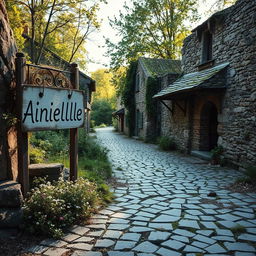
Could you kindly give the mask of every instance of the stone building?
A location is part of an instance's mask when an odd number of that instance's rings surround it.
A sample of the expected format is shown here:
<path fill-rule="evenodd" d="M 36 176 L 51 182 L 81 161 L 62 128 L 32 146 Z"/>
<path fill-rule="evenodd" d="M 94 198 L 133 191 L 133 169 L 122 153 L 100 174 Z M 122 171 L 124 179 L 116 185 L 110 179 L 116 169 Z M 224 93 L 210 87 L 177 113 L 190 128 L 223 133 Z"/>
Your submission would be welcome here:
<path fill-rule="evenodd" d="M 162 82 L 164 89 L 153 97 L 166 103 L 165 115 L 162 121 L 161 134 L 169 135 L 174 137 L 180 149 L 189 153 L 196 151 L 209 151 L 218 145 L 224 147 L 224 157 L 231 163 L 238 167 L 244 167 L 256 164 L 256 60 L 255 56 L 256 50 L 256 2 L 249 0 L 238 0 L 235 5 L 216 13 L 199 26 L 194 29 L 191 35 L 184 40 L 182 56 L 182 67 L 184 75 L 174 83 Z"/>
<path fill-rule="evenodd" d="M 115 118 L 117 123 L 115 128 L 116 128 L 118 132 L 123 133 L 127 135 L 128 135 L 129 132 L 128 129 L 126 117 L 126 111 L 127 111 L 121 101 L 121 96 L 117 97 L 117 105 L 116 109 L 118 109 L 114 112 L 113 113 L 113 118 Z"/>
<path fill-rule="evenodd" d="M 181 69 L 181 65 L 179 60 L 161 59 L 148 58 L 140 57 L 138 61 L 136 73 L 136 79 L 134 80 L 135 86 L 135 121 L 134 119 L 135 124 L 134 135 L 145 140 L 150 140 L 156 138 L 160 133 L 160 112 L 155 116 L 150 115 L 147 105 L 146 99 L 147 91 L 150 85 L 150 83 L 153 84 L 155 92 L 161 90 L 159 79 L 162 76 L 168 74 L 169 79 L 176 79 L 180 75 Z"/>

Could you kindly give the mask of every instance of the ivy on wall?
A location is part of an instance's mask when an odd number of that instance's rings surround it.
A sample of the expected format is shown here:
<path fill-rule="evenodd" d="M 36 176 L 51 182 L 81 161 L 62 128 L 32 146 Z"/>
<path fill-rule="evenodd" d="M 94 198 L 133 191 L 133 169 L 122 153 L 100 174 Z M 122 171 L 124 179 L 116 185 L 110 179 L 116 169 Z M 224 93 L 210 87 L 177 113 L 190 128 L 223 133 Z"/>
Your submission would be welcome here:
<path fill-rule="evenodd" d="M 129 136 L 133 136 L 133 134 L 135 127 L 135 87 L 136 75 L 137 65 L 137 61 L 135 62 L 131 62 L 131 63 L 127 71 L 125 82 L 125 86 L 122 95 L 122 100 L 126 109 L 127 109 L 127 118 L 129 130 Z"/>

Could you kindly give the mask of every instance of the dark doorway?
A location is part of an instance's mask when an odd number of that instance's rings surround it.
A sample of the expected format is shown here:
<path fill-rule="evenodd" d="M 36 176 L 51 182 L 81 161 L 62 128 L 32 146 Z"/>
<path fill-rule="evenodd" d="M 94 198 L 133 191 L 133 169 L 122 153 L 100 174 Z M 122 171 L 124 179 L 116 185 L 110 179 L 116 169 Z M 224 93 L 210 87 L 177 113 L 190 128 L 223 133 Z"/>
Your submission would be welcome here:
<path fill-rule="evenodd" d="M 206 102 L 202 108 L 200 118 L 200 150 L 206 151 L 210 151 L 212 149 L 217 146 L 218 135 L 217 131 L 218 119 L 218 112 L 216 106 L 211 102 Z"/>

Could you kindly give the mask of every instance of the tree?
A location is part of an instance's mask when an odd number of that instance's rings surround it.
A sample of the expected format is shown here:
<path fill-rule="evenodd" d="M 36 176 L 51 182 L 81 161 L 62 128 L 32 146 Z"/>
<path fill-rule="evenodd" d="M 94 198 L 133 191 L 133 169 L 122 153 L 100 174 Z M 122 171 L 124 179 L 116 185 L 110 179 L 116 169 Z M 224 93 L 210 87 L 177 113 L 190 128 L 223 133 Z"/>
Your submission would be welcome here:
<path fill-rule="evenodd" d="M 113 76 L 111 72 L 107 69 L 99 69 L 94 72 L 92 72 L 91 77 L 96 81 L 97 87 L 96 93 L 94 94 L 94 98 L 97 99 L 104 99 L 110 102 L 115 96 L 115 88 L 111 81 Z"/>
<path fill-rule="evenodd" d="M 77 55 L 81 49 L 85 49 L 84 44 L 90 33 L 99 27 L 99 22 L 97 18 L 97 12 L 99 8 L 99 3 L 106 0 L 87 1 L 89 0 L 12 0 L 8 0 L 9 5 L 14 5 L 23 10 L 24 14 L 22 24 L 26 23 L 29 28 L 29 35 L 31 38 L 31 61 L 39 64 L 42 53 L 43 46 L 55 51 L 55 48 L 59 50 L 64 48 L 58 46 L 66 39 L 65 36 L 72 30 L 73 35 L 71 39 L 65 42 L 65 45 L 69 45 L 62 52 L 64 56 L 68 54 L 67 61 L 71 62 L 76 60 Z M 40 44 L 39 51 L 35 53 L 35 40 Z M 51 35 L 57 39 L 54 40 L 49 36 Z M 12 11 L 11 7 L 8 11 Z"/>
<path fill-rule="evenodd" d="M 121 39 L 116 45 L 109 40 L 106 41 L 108 48 L 108 53 L 111 58 L 111 67 L 116 69 L 126 64 L 142 55 L 152 57 L 168 58 L 173 59 L 181 56 L 180 52 L 183 40 L 187 36 L 189 31 L 184 21 L 191 23 L 197 19 L 197 13 L 196 9 L 197 5 L 197 0 L 133 0 L 132 6 L 131 8 L 124 4 L 125 13 L 120 13 L 120 16 L 110 21 L 111 26 L 116 30 Z"/>
<path fill-rule="evenodd" d="M 91 119 L 94 123 L 94 125 L 98 126 L 102 124 L 109 125 L 113 124 L 112 123 L 112 113 L 114 110 L 109 102 L 105 99 L 98 99 L 93 102 L 92 107 Z"/>

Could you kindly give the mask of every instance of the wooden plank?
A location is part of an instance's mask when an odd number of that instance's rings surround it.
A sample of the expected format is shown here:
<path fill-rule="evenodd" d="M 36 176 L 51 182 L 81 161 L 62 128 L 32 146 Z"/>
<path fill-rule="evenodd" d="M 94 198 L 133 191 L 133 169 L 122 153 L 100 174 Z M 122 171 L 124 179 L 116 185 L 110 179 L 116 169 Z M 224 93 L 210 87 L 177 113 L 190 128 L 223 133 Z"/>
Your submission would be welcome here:
<path fill-rule="evenodd" d="M 18 148 L 18 179 L 20 184 L 21 184 L 23 195 L 26 196 L 28 191 L 29 191 L 29 183 L 28 162 L 28 136 L 27 132 L 22 132 L 21 125 L 20 121 L 17 126 Z M 17 115 L 19 120 L 21 120 L 22 98 L 22 84 L 24 83 L 25 79 L 25 67 L 26 63 L 25 59 L 24 54 L 20 53 L 16 53 L 16 82 L 17 104 L 16 103 L 17 110 Z"/>
<path fill-rule="evenodd" d="M 70 129 L 70 180 L 74 181 L 75 180 L 77 179 L 78 175 L 78 129 L 76 128 L 72 128 L 74 129 Z M 71 66 L 71 81 L 73 88 L 74 89 L 78 89 L 79 85 L 79 70 L 77 64 L 73 63 Z"/>

